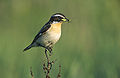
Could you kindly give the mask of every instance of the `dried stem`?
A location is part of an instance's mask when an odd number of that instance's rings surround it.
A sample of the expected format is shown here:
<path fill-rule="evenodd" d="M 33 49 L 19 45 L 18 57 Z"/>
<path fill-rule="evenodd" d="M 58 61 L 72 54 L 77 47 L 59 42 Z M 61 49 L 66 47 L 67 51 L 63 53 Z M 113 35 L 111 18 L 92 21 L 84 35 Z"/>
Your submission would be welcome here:
<path fill-rule="evenodd" d="M 45 49 L 45 53 L 47 61 L 48 62 L 43 64 L 43 69 L 46 76 L 46 78 L 51 78 L 50 75 L 50 71 L 52 68 L 53 63 L 54 64 L 56 60 L 52 61 L 51 62 L 47 54 L 47 49 Z M 60 73 L 61 75 L 61 65 L 59 65 L 59 71 L 57 77 L 57 78 L 61 77 Z M 32 66 L 30 69 L 30 73 L 32 77 L 33 78 L 34 78 L 34 75 L 32 71 Z"/>
<path fill-rule="evenodd" d="M 61 71 L 61 65 L 59 65 L 59 72 L 57 76 L 57 78 L 61 77 L 61 73 L 60 75 Z"/>
<path fill-rule="evenodd" d="M 45 49 L 45 53 L 47 60 L 47 64 L 44 63 L 43 66 L 44 72 L 45 70 L 46 78 L 50 78 L 50 75 L 49 74 L 53 64 L 54 64 L 55 61 L 50 61 L 50 59 L 48 57 L 47 53 L 47 49 Z"/>
<path fill-rule="evenodd" d="M 33 78 L 34 78 L 33 72 L 32 71 L 32 67 L 30 67 L 30 73 L 32 77 Z"/>

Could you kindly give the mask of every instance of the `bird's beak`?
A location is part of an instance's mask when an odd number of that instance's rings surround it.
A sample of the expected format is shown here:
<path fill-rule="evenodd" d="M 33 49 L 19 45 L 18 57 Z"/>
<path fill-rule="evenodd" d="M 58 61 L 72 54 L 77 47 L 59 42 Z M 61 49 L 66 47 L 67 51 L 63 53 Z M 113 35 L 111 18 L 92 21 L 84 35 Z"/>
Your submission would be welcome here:
<path fill-rule="evenodd" d="M 62 20 L 62 21 L 67 22 L 69 22 L 69 19 L 65 18 L 63 19 Z"/>

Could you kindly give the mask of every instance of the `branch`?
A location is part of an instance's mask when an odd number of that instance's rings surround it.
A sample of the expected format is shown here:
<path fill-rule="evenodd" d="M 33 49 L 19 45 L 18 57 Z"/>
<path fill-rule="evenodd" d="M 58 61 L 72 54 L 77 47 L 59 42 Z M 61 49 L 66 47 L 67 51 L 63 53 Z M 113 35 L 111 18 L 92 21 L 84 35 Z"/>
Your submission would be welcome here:
<path fill-rule="evenodd" d="M 32 71 L 32 67 L 30 67 L 30 73 L 32 77 L 33 78 L 34 78 L 33 72 Z"/>
<path fill-rule="evenodd" d="M 47 49 L 45 49 L 45 53 L 47 61 L 47 62 L 43 64 L 43 69 L 46 76 L 46 78 L 52 78 L 50 76 L 50 72 L 52 68 L 52 66 L 55 62 L 57 60 L 51 61 L 50 60 L 47 54 Z M 61 77 L 61 65 L 59 65 L 59 71 L 57 77 L 57 78 Z M 34 75 L 32 71 L 32 67 L 30 67 L 30 73 L 32 78 L 34 78 Z"/>
<path fill-rule="evenodd" d="M 61 71 L 61 65 L 59 65 L 59 72 L 57 76 L 57 78 L 61 77 L 61 73 L 60 75 Z"/>
<path fill-rule="evenodd" d="M 46 78 L 51 78 L 49 74 L 51 69 L 52 69 L 52 65 L 54 64 L 56 60 L 54 61 L 50 61 L 48 57 L 46 65 L 44 62 L 43 67 L 43 69 L 46 75 Z"/>

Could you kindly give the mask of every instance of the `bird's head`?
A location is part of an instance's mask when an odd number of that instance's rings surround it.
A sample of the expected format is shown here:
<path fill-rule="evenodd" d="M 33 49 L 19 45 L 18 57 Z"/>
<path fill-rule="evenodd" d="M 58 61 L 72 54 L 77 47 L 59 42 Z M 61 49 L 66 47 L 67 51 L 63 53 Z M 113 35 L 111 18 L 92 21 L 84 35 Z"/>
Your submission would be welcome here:
<path fill-rule="evenodd" d="M 65 22 L 69 22 L 69 19 L 66 18 L 65 15 L 64 15 L 60 13 L 56 13 L 52 15 L 49 21 L 52 22 L 56 23 Z"/>

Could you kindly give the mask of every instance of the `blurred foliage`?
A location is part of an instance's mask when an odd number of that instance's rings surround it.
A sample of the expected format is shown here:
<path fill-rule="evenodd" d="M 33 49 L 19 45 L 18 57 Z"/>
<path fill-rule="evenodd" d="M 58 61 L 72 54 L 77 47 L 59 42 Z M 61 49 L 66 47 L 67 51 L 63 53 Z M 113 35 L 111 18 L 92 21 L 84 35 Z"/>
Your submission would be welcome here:
<path fill-rule="evenodd" d="M 63 65 L 62 66 L 62 78 L 120 78 L 120 1 L 118 0 L 63 0 L 0 0 L 0 77 L 3 78 L 31 78 L 29 70 L 31 65 L 33 67 L 33 71 L 35 75 L 35 78 L 45 78 L 45 75 L 42 68 L 42 65 L 45 61 L 44 49 L 42 48 L 33 48 L 30 50 L 24 53 L 21 51 L 28 45 L 29 45 L 42 26 L 48 21 L 51 15 L 57 12 L 61 12 L 62 13 L 72 21 L 69 23 L 64 23 L 62 26 L 62 36 L 58 43 L 54 46 L 53 54 L 51 58 L 52 59 L 57 59 L 59 60 L 55 63 L 51 73 L 52 73 L 53 78 L 55 78 L 57 74 L 59 64 Z"/>

